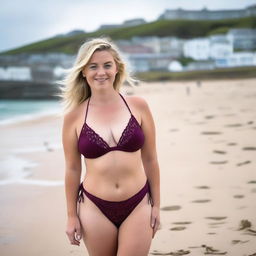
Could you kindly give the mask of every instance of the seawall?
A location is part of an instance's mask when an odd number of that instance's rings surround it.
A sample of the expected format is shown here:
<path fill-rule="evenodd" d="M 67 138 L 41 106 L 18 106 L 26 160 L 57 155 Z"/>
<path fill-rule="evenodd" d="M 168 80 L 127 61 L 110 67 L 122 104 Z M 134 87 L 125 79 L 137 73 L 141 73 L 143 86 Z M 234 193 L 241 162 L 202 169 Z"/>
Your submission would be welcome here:
<path fill-rule="evenodd" d="M 57 94 L 61 93 L 60 92 L 59 86 L 55 83 L 51 82 L 46 82 L 24 81 L 6 81 L 0 80 L 0 99 L 58 99 Z"/>

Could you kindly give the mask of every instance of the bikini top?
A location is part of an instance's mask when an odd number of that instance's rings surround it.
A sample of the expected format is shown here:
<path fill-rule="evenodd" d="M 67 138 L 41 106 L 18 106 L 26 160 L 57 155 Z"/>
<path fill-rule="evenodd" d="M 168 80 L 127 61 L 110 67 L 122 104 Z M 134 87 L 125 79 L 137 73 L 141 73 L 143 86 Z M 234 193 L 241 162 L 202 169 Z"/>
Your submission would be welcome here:
<path fill-rule="evenodd" d="M 78 140 L 78 151 L 86 158 L 96 158 L 101 156 L 111 151 L 118 150 L 128 152 L 134 152 L 140 149 L 143 145 L 145 140 L 143 131 L 140 125 L 132 113 L 128 105 L 123 96 L 119 93 L 121 97 L 126 105 L 131 115 L 129 120 L 125 128 L 122 133 L 118 142 L 116 146 L 109 146 L 108 143 L 87 124 L 86 121 L 89 105 L 90 98 L 88 99 L 84 123 Z"/>

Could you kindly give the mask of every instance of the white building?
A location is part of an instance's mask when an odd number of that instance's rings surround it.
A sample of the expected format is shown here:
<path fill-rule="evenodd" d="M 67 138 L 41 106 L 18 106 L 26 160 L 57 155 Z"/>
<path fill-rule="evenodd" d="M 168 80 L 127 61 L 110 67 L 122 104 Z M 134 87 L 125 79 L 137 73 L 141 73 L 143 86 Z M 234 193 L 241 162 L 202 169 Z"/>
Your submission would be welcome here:
<path fill-rule="evenodd" d="M 216 67 L 222 68 L 226 67 L 230 67 L 247 66 L 255 66 L 256 64 L 256 53 L 250 52 L 236 52 L 226 58 L 220 59 L 215 60 L 215 63 Z"/>
<path fill-rule="evenodd" d="M 8 68 L 0 67 L 0 80 L 9 80 L 24 81 L 28 81 L 32 80 L 31 71 L 29 67 L 17 67 L 11 66 L 13 67 L 6 67 Z"/>
<path fill-rule="evenodd" d="M 247 50 L 255 50 L 256 48 L 256 29 L 241 28 L 239 29 L 230 29 L 227 34 L 227 37 L 233 44 L 234 49 Z"/>
<path fill-rule="evenodd" d="M 195 60 L 208 60 L 210 56 L 210 39 L 208 38 L 197 38 L 189 40 L 188 40 L 184 42 L 183 51 L 185 57 L 189 57 L 194 59 Z"/>
<path fill-rule="evenodd" d="M 160 38 L 155 36 L 151 36 L 153 37 L 133 37 L 131 41 L 133 42 L 131 43 L 134 43 L 149 47 L 153 50 L 154 53 L 158 53 L 162 52 L 159 50 L 161 49 L 160 44 Z"/>
<path fill-rule="evenodd" d="M 146 53 L 142 54 L 126 54 L 126 58 L 128 62 L 128 66 L 132 72 L 144 72 L 154 70 L 168 70 L 169 65 L 172 60 L 172 56 L 167 54 L 155 53 Z"/>
<path fill-rule="evenodd" d="M 163 53 L 168 53 L 174 55 L 172 56 L 177 58 L 182 56 L 183 54 L 183 48 L 184 40 L 179 38 L 173 37 L 163 37 L 159 39 L 160 41 L 160 52 Z"/>
<path fill-rule="evenodd" d="M 233 51 L 233 46 L 232 41 L 227 38 L 226 35 L 212 35 L 214 36 L 210 36 L 210 58 L 215 59 L 219 59 L 226 58 L 232 55 Z"/>

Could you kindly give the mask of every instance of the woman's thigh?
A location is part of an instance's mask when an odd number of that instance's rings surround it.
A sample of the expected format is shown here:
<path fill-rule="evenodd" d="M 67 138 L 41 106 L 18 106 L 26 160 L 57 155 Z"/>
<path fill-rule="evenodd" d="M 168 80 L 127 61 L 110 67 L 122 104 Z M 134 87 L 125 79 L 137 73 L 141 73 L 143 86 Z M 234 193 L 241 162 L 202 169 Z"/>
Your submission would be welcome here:
<path fill-rule="evenodd" d="M 151 211 L 151 206 L 148 201 L 148 195 L 146 195 L 133 211 L 126 219 L 122 224 L 119 229 L 118 240 L 118 249 L 117 256 L 131 256 L 129 255 L 138 256 L 147 256 L 150 248 L 153 232 L 153 231 L 150 225 Z"/>
<path fill-rule="evenodd" d="M 90 256 L 100 256 L 104 255 L 109 256 L 115 256 L 117 249 L 117 241 L 118 231 L 114 224 L 110 222 L 93 202 L 84 195 L 84 202 L 79 204 L 79 216 L 82 228 L 83 239 L 87 249 Z"/>

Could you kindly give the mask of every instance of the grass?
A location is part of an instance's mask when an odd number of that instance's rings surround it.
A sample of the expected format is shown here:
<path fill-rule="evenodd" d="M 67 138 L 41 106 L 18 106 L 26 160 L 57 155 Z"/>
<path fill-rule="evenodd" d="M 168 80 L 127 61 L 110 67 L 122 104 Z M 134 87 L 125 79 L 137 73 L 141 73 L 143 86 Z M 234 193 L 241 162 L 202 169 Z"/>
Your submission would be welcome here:
<path fill-rule="evenodd" d="M 152 72 L 143 72 L 135 74 L 135 75 L 138 79 L 146 82 L 159 81 L 168 81 L 191 80 L 198 80 L 221 79 L 226 79 L 249 78 L 255 78 L 256 76 L 256 66 L 251 66 L 253 67 L 244 67 L 226 68 L 211 70 L 190 71 L 180 72 L 160 72 L 156 71 Z"/>
<path fill-rule="evenodd" d="M 213 21 L 205 20 L 159 20 L 149 23 L 132 27 L 100 30 L 89 33 L 83 33 L 68 37 L 56 37 L 50 38 L 21 47 L 1 53 L 2 54 L 40 53 L 56 52 L 70 54 L 75 54 L 80 46 L 87 38 L 104 36 L 108 36 L 114 40 L 123 39 L 130 39 L 135 36 L 156 36 L 163 37 L 172 36 L 185 39 L 200 37 L 204 37 L 219 33 L 225 33 L 232 28 L 256 28 L 256 21 L 255 17 L 249 17 L 247 18 L 237 19 L 217 20 Z"/>

